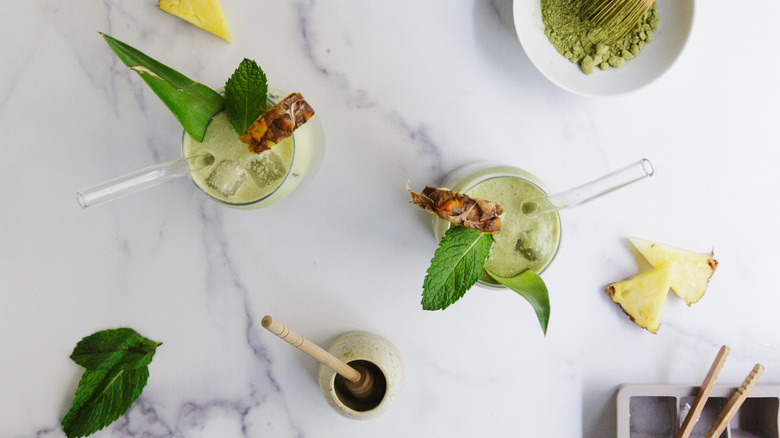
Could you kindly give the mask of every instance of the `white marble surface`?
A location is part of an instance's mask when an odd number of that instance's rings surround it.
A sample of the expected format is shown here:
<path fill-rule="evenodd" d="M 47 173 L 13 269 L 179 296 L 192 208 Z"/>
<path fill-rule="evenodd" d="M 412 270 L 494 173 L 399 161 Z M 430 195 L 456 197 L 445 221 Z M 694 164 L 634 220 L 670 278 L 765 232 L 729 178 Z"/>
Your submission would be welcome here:
<path fill-rule="evenodd" d="M 698 383 L 721 343 L 733 347 L 720 381 L 740 382 L 756 361 L 767 365 L 762 383 L 780 382 L 780 332 L 776 245 L 780 242 L 777 136 L 780 67 L 775 26 L 780 8 L 773 0 L 751 2 L 699 1 L 693 36 L 682 58 L 665 77 L 637 93 L 604 101 L 577 97 L 555 88 L 532 67 L 515 37 L 509 0 L 433 1 L 269 1 L 222 0 L 236 43 L 231 45 L 156 9 L 153 0 L 85 2 L 35 0 L 0 3 L 0 124 L 3 158 L 0 162 L 0 356 L 0 437 L 64 437 L 58 423 L 69 406 L 81 369 L 67 358 L 78 339 L 100 329 L 128 326 L 163 344 L 151 364 L 149 384 L 129 413 L 96 437 L 198 437 L 459 436 L 614 437 L 616 388 L 621 383 Z M 142 81 L 117 61 L 96 31 L 104 31 L 143 50 L 207 85 L 219 86 L 244 56 L 258 60 L 276 88 L 301 90 L 321 116 L 329 143 L 325 162 L 313 183 L 282 203 L 257 211 L 235 211 L 215 205 L 183 179 L 86 212 L 77 207 L 75 190 L 144 166 L 178 157 L 180 127 Z M 419 305 L 422 281 L 435 245 L 424 213 L 408 205 L 404 184 L 436 183 L 446 172 L 469 161 L 488 159 L 524 167 L 561 190 L 644 156 L 651 158 L 659 169 L 655 178 L 590 205 L 565 212 L 562 252 L 544 276 L 551 292 L 552 314 L 548 336 L 543 338 L 530 307 L 515 294 L 474 289 L 445 312 L 423 312 Z M 356 423 L 334 413 L 318 392 L 315 363 L 260 328 L 259 320 L 270 313 L 322 346 L 348 329 L 375 331 L 393 341 L 403 353 L 407 371 L 405 388 L 389 411 L 377 419 Z M 657 337 L 635 327 L 603 291 L 604 284 L 637 273 L 639 263 L 624 239 L 633 234 L 703 251 L 715 246 L 720 265 L 706 296 L 692 308 L 671 296 Z"/>

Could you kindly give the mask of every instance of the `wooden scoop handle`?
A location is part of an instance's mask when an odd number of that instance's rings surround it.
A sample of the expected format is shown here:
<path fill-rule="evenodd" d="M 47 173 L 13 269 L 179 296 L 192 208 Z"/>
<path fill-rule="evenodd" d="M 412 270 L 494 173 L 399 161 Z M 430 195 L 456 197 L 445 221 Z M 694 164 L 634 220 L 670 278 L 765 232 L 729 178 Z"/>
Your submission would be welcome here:
<path fill-rule="evenodd" d="M 764 370 L 764 366 L 760 364 L 756 364 L 750 373 L 739 388 L 735 392 L 729 400 L 726 406 L 721 412 L 712 427 L 704 437 L 707 438 L 719 437 L 734 416 L 756 384 Z"/>
<path fill-rule="evenodd" d="M 267 315 L 261 321 L 262 326 L 269 331 L 310 356 L 339 374 L 349 381 L 355 383 L 360 383 L 362 374 L 360 372 L 348 365 L 317 345 L 306 339 L 280 322 Z"/>

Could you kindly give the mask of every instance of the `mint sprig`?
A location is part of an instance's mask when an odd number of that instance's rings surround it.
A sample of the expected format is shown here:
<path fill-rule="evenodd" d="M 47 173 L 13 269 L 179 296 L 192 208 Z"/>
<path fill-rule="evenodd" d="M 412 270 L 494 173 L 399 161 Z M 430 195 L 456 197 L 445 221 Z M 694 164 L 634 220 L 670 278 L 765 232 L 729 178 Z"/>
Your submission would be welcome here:
<path fill-rule="evenodd" d="M 485 269 L 484 265 L 489 255 L 494 239 L 490 234 L 460 226 L 451 226 L 443 237 L 427 272 L 423 286 L 422 306 L 424 310 L 439 310 L 444 309 L 464 296 L 465 292 L 476 283 L 484 271 L 500 284 L 510 288 L 528 301 L 534 309 L 544 334 L 546 335 L 550 314 L 549 294 L 543 279 L 531 270 L 526 270 L 513 277 L 501 277 Z"/>
<path fill-rule="evenodd" d="M 231 123 L 238 134 L 244 134 L 247 129 L 266 110 L 267 94 L 267 80 L 265 74 L 255 61 L 245 58 L 225 84 L 225 104 L 228 117 Z"/>
<path fill-rule="evenodd" d="M 100 331 L 81 340 L 74 349 L 71 358 L 78 364 L 86 368 L 78 385 L 72 405 L 62 421 L 62 428 L 68 438 L 87 436 L 107 426 L 123 415 L 140 395 L 147 382 L 149 375 L 148 366 L 157 348 L 161 344 L 143 337 L 129 327 L 111 330 Z"/>
<path fill-rule="evenodd" d="M 171 111 L 188 134 L 198 141 L 202 141 L 208 124 L 213 116 L 224 108 L 224 99 L 220 94 L 205 85 L 198 83 L 130 46 L 107 35 L 101 33 L 109 46 L 123 63 L 140 75 L 153 91 Z"/>
<path fill-rule="evenodd" d="M 101 368 L 109 368 L 117 365 L 128 368 L 136 368 L 149 365 L 157 347 L 161 344 L 143 337 L 131 328 L 122 328 L 110 330 L 101 331 L 84 338 L 76 345 L 70 357 L 76 363 L 89 370 L 95 370 Z"/>
<path fill-rule="evenodd" d="M 486 272 L 499 283 L 513 290 L 526 299 L 532 306 L 536 314 L 544 334 L 546 335 L 550 314 L 550 304 L 548 291 L 544 282 L 539 275 L 530 270 L 526 270 L 513 277 L 501 277 L 494 274 L 488 270 Z"/>
<path fill-rule="evenodd" d="M 483 271 L 483 267 L 494 241 L 492 235 L 475 230 L 460 226 L 453 226 L 448 229 L 443 237 L 431 263 L 424 281 L 423 288 L 422 306 L 424 310 L 439 310 L 444 309 L 458 300 L 464 295 L 466 291 L 478 281 Z"/>

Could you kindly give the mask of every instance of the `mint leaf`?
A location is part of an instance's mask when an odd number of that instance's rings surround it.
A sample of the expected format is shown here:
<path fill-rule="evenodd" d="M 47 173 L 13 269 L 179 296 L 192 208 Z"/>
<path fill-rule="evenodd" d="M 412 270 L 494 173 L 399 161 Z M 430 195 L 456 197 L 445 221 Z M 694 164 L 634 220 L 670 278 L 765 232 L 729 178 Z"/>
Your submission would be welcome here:
<path fill-rule="evenodd" d="M 125 413 L 141 393 L 143 388 L 146 384 L 149 374 L 147 366 L 139 369 L 107 368 L 85 371 L 79 383 L 72 406 L 65 416 L 62 421 L 62 428 L 68 438 L 87 436 L 109 425 Z"/>
<path fill-rule="evenodd" d="M 188 134 L 198 141 L 202 141 L 208 124 L 213 116 L 224 108 L 224 99 L 220 94 L 208 87 L 192 80 L 182 74 L 155 60 L 134 48 L 107 35 L 101 33 L 109 46 L 123 63 L 138 73 L 154 92 L 172 112 Z"/>
<path fill-rule="evenodd" d="M 129 327 L 97 332 L 82 339 L 75 347 L 71 357 L 76 363 L 86 368 L 78 385 L 72 405 L 62 421 L 63 430 L 69 438 L 87 436 L 107 426 L 123 415 L 140 395 L 149 377 L 148 365 L 151 361 L 157 347 L 161 344 L 143 337 Z"/>
<path fill-rule="evenodd" d="M 550 304 L 548 291 L 545 284 L 539 275 L 530 270 L 526 270 L 514 277 L 501 277 L 494 274 L 488 270 L 485 271 L 499 283 L 513 290 L 526 299 L 532 306 L 541 325 L 544 334 L 546 335 L 550 314 Z"/>
<path fill-rule="evenodd" d="M 129 369 L 144 367 L 148 365 L 151 361 L 156 349 L 160 344 L 145 338 L 132 329 L 127 328 L 101 331 L 82 339 L 75 347 L 70 357 L 73 361 L 89 370 L 94 370 L 102 368 L 110 368 L 114 366 L 122 366 Z"/>
<path fill-rule="evenodd" d="M 228 117 L 231 123 L 238 134 L 244 134 L 251 124 L 265 112 L 267 97 L 267 80 L 265 74 L 255 61 L 245 58 L 225 84 L 225 104 Z"/>
<path fill-rule="evenodd" d="M 444 309 L 462 297 L 469 288 L 477 282 L 483 271 L 483 266 L 489 254 L 493 241 L 492 235 L 460 226 L 455 226 L 448 229 L 441 241 L 428 270 L 423 286 L 423 292 L 422 305 L 424 310 L 435 310 Z"/>

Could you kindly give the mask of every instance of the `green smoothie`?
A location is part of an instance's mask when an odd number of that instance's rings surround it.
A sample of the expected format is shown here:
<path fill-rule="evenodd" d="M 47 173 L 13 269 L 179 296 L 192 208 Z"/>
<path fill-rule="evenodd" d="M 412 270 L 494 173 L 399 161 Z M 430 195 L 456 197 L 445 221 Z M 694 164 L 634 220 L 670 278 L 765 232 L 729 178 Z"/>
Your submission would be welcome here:
<path fill-rule="evenodd" d="M 495 241 L 484 267 L 496 275 L 503 277 L 513 277 L 528 269 L 540 274 L 552 260 L 557 252 L 561 236 L 560 217 L 556 212 L 530 218 L 521 212 L 522 201 L 530 198 L 547 195 L 542 189 L 543 184 L 532 175 L 520 169 L 483 163 L 477 163 L 457 170 L 450 175 L 445 182 L 446 187 L 473 197 L 496 202 L 502 206 L 504 211 L 501 216 L 502 226 L 501 231 L 493 236 Z M 436 234 L 439 239 L 449 226 L 448 222 L 436 219 Z M 496 284 L 486 273 L 480 280 L 486 283 Z"/>
<path fill-rule="evenodd" d="M 271 204 L 287 196 L 295 190 L 305 181 L 308 174 L 313 173 L 320 165 L 324 151 L 324 137 L 318 117 L 314 117 L 294 132 L 292 136 L 260 154 L 251 152 L 246 144 L 241 142 L 224 110 L 213 117 L 207 128 L 203 141 L 199 142 L 185 133 L 182 139 L 182 153 L 186 158 L 208 152 L 214 157 L 214 162 L 211 166 L 192 172 L 190 176 L 195 185 L 205 193 L 222 204 L 236 208 L 260 208 Z M 269 92 L 269 99 L 279 100 L 280 94 Z"/>
<path fill-rule="evenodd" d="M 214 156 L 214 164 L 191 174 L 192 179 L 199 188 L 213 197 L 223 201 L 240 204 L 253 202 L 269 194 L 280 185 L 286 175 L 293 158 L 293 145 L 292 138 L 288 138 L 272 148 L 260 154 L 251 153 L 246 144 L 241 142 L 227 116 L 226 112 L 222 111 L 213 117 L 209 124 L 202 142 L 198 142 L 188 135 L 183 145 L 185 157 L 207 152 Z"/>
<path fill-rule="evenodd" d="M 528 217 L 521 212 L 522 200 L 545 195 L 538 187 L 522 179 L 509 177 L 496 177 L 480 183 L 465 193 L 471 197 L 485 199 L 499 203 L 504 209 L 504 213 L 500 216 L 502 221 L 501 231 L 493 237 L 495 241 L 484 267 L 500 277 L 512 277 L 528 269 L 538 273 L 550 262 L 557 248 L 560 234 L 558 219 L 555 214 L 548 214 L 537 217 Z"/>

